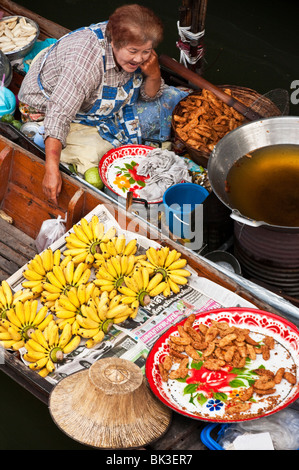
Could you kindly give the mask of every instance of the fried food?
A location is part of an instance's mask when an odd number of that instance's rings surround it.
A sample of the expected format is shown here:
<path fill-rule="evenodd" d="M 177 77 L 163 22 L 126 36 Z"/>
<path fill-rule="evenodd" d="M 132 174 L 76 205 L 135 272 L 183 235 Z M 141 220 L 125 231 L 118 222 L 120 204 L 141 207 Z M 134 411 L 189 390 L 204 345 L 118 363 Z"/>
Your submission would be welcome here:
<path fill-rule="evenodd" d="M 295 385 L 296 383 L 296 377 L 293 373 L 286 371 L 283 376 L 290 384 Z"/>
<path fill-rule="evenodd" d="M 238 414 L 249 410 L 251 406 L 251 404 L 247 402 L 236 402 L 234 403 L 228 407 L 226 412 L 231 415 L 234 414 Z"/>
<path fill-rule="evenodd" d="M 173 114 L 173 127 L 178 136 L 185 144 L 203 152 L 210 153 L 219 140 L 229 132 L 242 124 L 244 119 L 242 115 L 216 97 L 213 93 L 207 90 L 203 89 L 200 93 L 196 92 L 189 95 L 180 102 L 179 109 L 176 114 Z M 223 91 L 231 96 L 231 89 L 227 88 Z"/>
<path fill-rule="evenodd" d="M 253 362 L 260 353 L 265 361 L 269 360 L 271 352 L 275 346 L 275 339 L 265 335 L 262 340 L 256 341 L 251 337 L 249 329 L 232 326 L 225 322 L 211 320 L 209 325 L 195 322 L 196 317 L 192 313 L 183 324 L 178 325 L 177 330 L 168 337 L 169 354 L 165 356 L 159 366 L 162 380 L 167 382 L 168 379 L 185 379 L 188 375 L 189 365 L 194 361 L 202 361 L 202 367 L 210 371 L 219 371 L 224 368 L 229 369 L 243 369 L 246 365 L 247 358 Z M 251 370 L 257 377 L 248 387 L 241 390 L 239 396 L 230 401 L 227 408 L 227 413 L 233 415 L 242 413 L 250 408 L 251 402 L 255 395 L 260 397 L 276 393 L 276 386 L 286 379 L 292 386 L 297 383 L 296 374 L 281 367 L 275 372 L 264 367 Z"/>

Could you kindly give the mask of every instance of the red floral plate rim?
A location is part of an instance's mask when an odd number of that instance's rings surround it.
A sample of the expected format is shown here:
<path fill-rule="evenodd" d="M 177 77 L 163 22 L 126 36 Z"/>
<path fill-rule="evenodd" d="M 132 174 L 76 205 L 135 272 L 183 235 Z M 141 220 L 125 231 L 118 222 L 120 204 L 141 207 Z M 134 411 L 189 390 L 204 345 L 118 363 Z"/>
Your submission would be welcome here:
<path fill-rule="evenodd" d="M 119 177 L 119 186 L 110 180 L 114 178 L 114 176 L 116 164 L 121 164 L 121 160 L 132 156 L 132 158 L 137 160 L 147 155 L 155 147 L 144 145 L 138 145 L 130 144 L 109 150 L 101 159 L 99 163 L 99 174 L 105 186 L 114 193 L 119 196 L 126 198 L 126 191 L 133 190 L 133 196 L 137 199 L 141 199 L 138 195 L 134 193 L 134 190 L 137 190 L 139 186 L 139 181 L 142 185 L 139 189 L 145 185 L 147 177 L 141 177 L 138 179 L 134 177 L 137 176 L 133 173 L 133 169 L 126 168 L 132 171 L 131 177 L 127 176 L 124 169 L 123 170 L 119 169 L 119 173 L 123 175 Z M 161 203 L 163 199 L 155 201 L 148 201 L 148 204 Z"/>
<path fill-rule="evenodd" d="M 296 386 L 287 385 L 288 389 L 285 393 L 285 397 L 271 409 L 257 415 L 244 412 L 242 417 L 233 419 L 224 418 L 214 413 L 218 401 L 218 407 L 221 408 L 221 400 L 214 400 L 208 411 L 208 406 L 205 407 L 205 412 L 200 411 L 200 407 L 193 411 L 193 406 L 182 406 L 182 403 L 177 403 L 180 401 L 183 384 L 178 396 L 176 389 L 168 390 L 167 385 L 162 381 L 158 365 L 169 350 L 168 343 L 169 336 L 177 331 L 177 326 L 182 325 L 187 320 L 185 319 L 171 327 L 157 340 L 151 349 L 147 358 L 145 369 L 146 378 L 152 391 L 159 400 L 174 411 L 187 417 L 204 421 L 222 423 L 226 423 L 251 420 L 260 418 L 277 412 L 288 406 L 299 398 L 299 394 L 298 371 L 296 375 L 297 379 Z M 290 364 L 294 364 L 299 371 L 299 330 L 295 325 L 286 319 L 275 314 L 262 310 L 251 308 L 231 307 L 233 308 L 221 308 L 198 313 L 194 324 L 195 328 L 198 323 L 203 323 L 209 327 L 212 319 L 218 321 L 226 321 L 231 325 L 249 328 L 250 334 L 273 336 L 276 340 L 276 344 L 289 358 Z M 275 363 L 276 356 L 273 356 L 272 364 Z M 281 359 L 276 368 L 281 367 Z M 267 361 L 260 361 L 265 365 L 269 362 Z M 172 383 L 178 382 L 173 380 Z M 260 404 L 260 400 L 256 403 Z"/>

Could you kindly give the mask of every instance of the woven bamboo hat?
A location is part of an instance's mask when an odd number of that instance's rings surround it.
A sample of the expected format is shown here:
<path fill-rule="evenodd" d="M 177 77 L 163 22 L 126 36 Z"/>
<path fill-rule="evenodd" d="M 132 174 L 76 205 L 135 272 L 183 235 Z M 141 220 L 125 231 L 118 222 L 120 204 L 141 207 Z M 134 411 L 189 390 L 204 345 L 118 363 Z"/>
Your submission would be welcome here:
<path fill-rule="evenodd" d="M 50 395 L 49 402 L 49 410 L 55 424 L 68 436 L 81 443 L 94 447 L 108 449 L 136 448 L 149 444 L 162 436 L 168 429 L 171 418 L 171 410 L 161 403 L 151 392 L 140 368 L 131 361 L 113 357 L 99 360 L 88 369 L 77 372 L 63 379 L 55 386 Z"/>

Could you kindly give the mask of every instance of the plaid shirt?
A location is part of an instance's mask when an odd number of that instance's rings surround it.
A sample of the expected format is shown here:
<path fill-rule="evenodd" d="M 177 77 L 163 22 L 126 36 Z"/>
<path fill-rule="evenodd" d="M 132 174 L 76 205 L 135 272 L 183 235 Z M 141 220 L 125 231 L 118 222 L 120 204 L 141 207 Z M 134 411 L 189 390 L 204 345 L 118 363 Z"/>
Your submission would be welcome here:
<path fill-rule="evenodd" d="M 111 87 L 123 86 L 130 78 L 132 74 L 118 68 L 115 62 L 111 45 L 107 39 L 99 40 L 94 33 L 87 28 L 68 35 L 56 45 L 48 56 L 41 70 L 40 77 L 44 90 L 49 99 L 45 97 L 39 86 L 37 79 L 45 53 L 41 54 L 32 65 L 24 79 L 19 94 L 19 100 L 45 114 L 44 126 L 45 130 L 45 138 L 50 136 L 60 140 L 64 148 L 70 124 L 78 112 L 85 113 L 89 111 L 97 98 L 99 88 L 102 83 Z M 104 73 L 103 54 L 103 48 L 105 57 L 106 70 Z M 146 100 L 146 95 L 141 90 L 141 97 Z M 162 93 L 162 84 L 156 98 Z M 105 38 L 105 24 L 102 29 Z"/>

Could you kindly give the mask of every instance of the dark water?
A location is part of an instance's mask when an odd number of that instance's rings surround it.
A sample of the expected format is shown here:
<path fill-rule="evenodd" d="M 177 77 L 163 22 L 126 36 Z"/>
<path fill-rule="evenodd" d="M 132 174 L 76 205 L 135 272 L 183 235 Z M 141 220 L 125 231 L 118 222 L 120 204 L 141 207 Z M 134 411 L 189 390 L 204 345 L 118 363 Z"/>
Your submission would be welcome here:
<path fill-rule="evenodd" d="M 237 0 L 210 0 L 207 12 L 205 42 L 206 49 L 204 78 L 216 84 L 229 84 L 249 87 L 261 93 L 265 93 L 272 89 L 283 88 L 289 92 L 291 102 L 290 114 L 299 115 L 299 92 L 295 93 L 299 86 L 298 29 L 298 21 L 299 3 L 294 1 L 262 0 L 241 1 Z M 0 450 L 63 450 L 88 449 L 65 436 L 52 421 L 47 407 L 2 373 L 0 373 L 1 398 L 0 403 Z M 107 1 L 93 0 L 21 0 L 19 4 L 71 29 L 107 19 L 110 13 L 117 7 L 127 2 L 113 0 Z M 152 8 L 163 20 L 165 28 L 165 38 L 158 51 L 179 59 L 179 54 L 176 44 L 178 37 L 177 31 L 178 11 L 181 2 L 177 0 L 149 0 L 141 3 Z"/>

